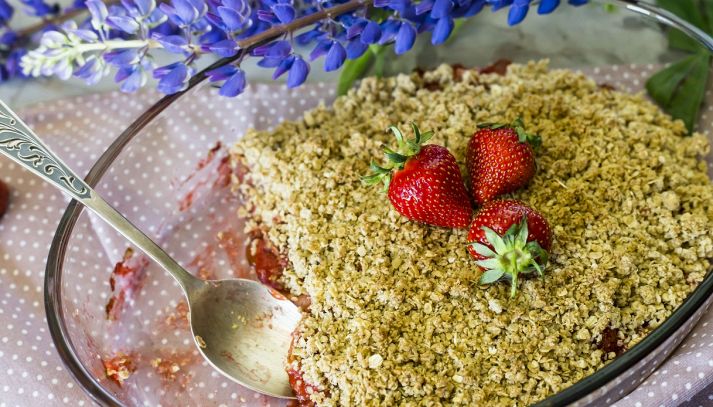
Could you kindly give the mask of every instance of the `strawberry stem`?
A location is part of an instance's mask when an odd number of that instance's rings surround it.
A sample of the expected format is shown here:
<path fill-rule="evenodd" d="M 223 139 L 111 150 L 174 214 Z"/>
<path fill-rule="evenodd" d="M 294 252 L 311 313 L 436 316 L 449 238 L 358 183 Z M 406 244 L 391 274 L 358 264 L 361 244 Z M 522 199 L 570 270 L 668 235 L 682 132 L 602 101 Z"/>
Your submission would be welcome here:
<path fill-rule="evenodd" d="M 387 166 L 383 167 L 378 165 L 373 162 L 370 164 L 371 174 L 362 177 L 362 182 L 368 185 L 372 185 L 383 182 L 387 190 L 391 179 L 391 171 L 403 169 L 409 158 L 419 153 L 423 144 L 432 138 L 434 133 L 430 131 L 422 133 L 417 125 L 413 122 L 410 123 L 414 133 L 414 138 L 410 139 L 406 139 L 400 129 L 395 126 L 390 126 L 387 130 L 391 131 L 396 139 L 398 148 L 394 150 L 387 146 L 383 145 L 382 147 L 388 162 Z"/>
<path fill-rule="evenodd" d="M 482 227 L 487 241 L 491 247 L 477 242 L 469 244 L 475 251 L 485 259 L 475 262 L 483 271 L 479 283 L 484 285 L 503 280 L 509 280 L 511 284 L 510 298 L 516 296 L 519 274 L 536 274 L 543 278 L 544 269 L 548 259 L 548 253 L 535 241 L 527 241 L 529 234 L 526 215 L 520 222 L 512 225 L 502 236 L 486 226 Z"/>

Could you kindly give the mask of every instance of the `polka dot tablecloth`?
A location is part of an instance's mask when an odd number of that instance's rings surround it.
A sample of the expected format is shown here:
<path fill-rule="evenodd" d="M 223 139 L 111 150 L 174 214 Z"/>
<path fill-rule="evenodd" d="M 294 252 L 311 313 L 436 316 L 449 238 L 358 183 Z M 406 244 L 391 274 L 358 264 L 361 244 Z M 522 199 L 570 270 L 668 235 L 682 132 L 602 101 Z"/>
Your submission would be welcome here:
<path fill-rule="evenodd" d="M 0 407 L 46 405 L 80 406 L 93 404 L 63 367 L 48 332 L 43 299 L 43 280 L 47 253 L 60 217 L 69 201 L 63 195 L 32 176 L 4 157 L 0 157 L 0 178 L 11 187 L 10 210 L 0 222 L 0 368 Z M 267 128 L 281 121 L 298 117 L 302 111 L 334 97 L 332 86 L 316 83 L 291 92 L 273 84 L 255 86 L 239 98 L 231 101 L 220 99 L 207 87 L 196 90 L 191 98 L 196 103 L 183 103 L 184 109 L 175 109 L 159 119 L 164 132 L 156 130 L 157 139 L 138 146 L 123 156 L 125 171 L 136 179 L 136 184 L 127 184 L 128 191 L 112 189 L 110 185 L 100 185 L 99 191 L 138 224 L 162 241 L 187 220 L 179 215 L 168 222 L 153 222 L 164 207 L 187 204 L 179 198 L 161 195 L 153 183 L 169 183 L 183 197 L 184 180 L 170 172 L 150 170 L 157 159 L 167 166 L 188 163 L 194 169 L 218 139 L 230 144 L 248 127 Z M 79 174 L 85 174 L 114 138 L 136 117 L 158 99 L 156 92 L 148 91 L 133 95 L 126 95 L 116 92 L 81 97 L 37 105 L 19 113 L 33 129 Z M 713 406 L 713 311 L 709 311 L 676 352 L 632 393 L 615 403 L 619 407 L 650 406 Z M 83 267 L 83 278 L 107 287 L 112 264 L 121 260 L 127 244 L 97 219 L 83 215 L 87 220 L 75 231 L 97 251 L 86 255 L 87 260 L 100 251 L 111 263 L 81 264 L 81 253 L 73 255 L 76 267 Z M 620 66 L 590 71 L 598 82 L 606 83 L 626 91 L 638 91 L 654 67 Z M 185 265 L 201 256 L 178 246 L 170 248 Z M 196 400 L 189 397 L 178 400 L 178 404 L 203 405 L 221 405 L 216 399 Z M 713 105 L 709 104 L 704 109 L 702 128 L 709 129 L 713 123 Z M 263 404 L 262 400 L 247 400 L 239 394 L 232 393 L 235 404 L 246 405 Z M 138 400 L 147 400 L 146 393 L 127 395 L 130 404 L 141 404 Z M 155 299 L 168 294 L 148 284 L 140 290 L 154 290 Z M 218 390 L 231 387 L 215 376 L 206 379 L 214 381 Z M 192 266 L 199 272 L 207 270 L 203 260 L 198 259 Z M 118 335 L 104 339 L 105 344 L 126 339 Z M 113 293 L 107 288 L 99 294 L 103 302 Z M 207 210 L 208 215 L 193 222 L 216 218 Z M 171 338 L 167 337 L 157 343 L 171 344 Z M 180 309 L 177 297 L 172 303 Z M 213 384 L 200 381 L 196 386 Z M 217 223 L 224 224 L 227 220 L 220 218 Z M 194 186 L 204 181 L 192 180 Z M 231 397 L 223 404 L 230 404 Z"/>

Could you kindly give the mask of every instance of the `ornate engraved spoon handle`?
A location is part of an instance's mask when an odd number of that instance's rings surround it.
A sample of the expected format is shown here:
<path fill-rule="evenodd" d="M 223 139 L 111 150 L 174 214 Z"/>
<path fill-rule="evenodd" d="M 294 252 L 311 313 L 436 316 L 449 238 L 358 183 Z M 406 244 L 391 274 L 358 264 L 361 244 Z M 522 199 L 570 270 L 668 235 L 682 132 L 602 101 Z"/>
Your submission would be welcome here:
<path fill-rule="evenodd" d="M 8 106 L 0 100 L 0 152 L 78 201 L 99 216 L 150 257 L 171 273 L 186 290 L 197 288 L 201 285 L 200 281 L 186 271 L 155 243 L 110 205 L 58 158 Z"/>
<path fill-rule="evenodd" d="M 0 150 L 22 166 L 33 172 L 45 180 L 53 184 L 76 199 L 81 201 L 91 198 L 93 191 L 44 145 L 41 141 L 25 123 L 21 121 L 9 107 L 0 100 Z"/>

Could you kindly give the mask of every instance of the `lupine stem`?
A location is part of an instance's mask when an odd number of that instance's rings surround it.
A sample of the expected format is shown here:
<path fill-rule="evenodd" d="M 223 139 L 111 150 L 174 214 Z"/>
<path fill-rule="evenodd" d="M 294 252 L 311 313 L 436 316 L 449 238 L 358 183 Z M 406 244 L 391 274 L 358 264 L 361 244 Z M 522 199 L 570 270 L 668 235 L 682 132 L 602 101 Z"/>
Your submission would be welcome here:
<path fill-rule="evenodd" d="M 135 40 L 111 40 L 95 43 L 81 44 L 74 48 L 78 53 L 82 53 L 94 51 L 103 51 L 115 49 L 120 49 L 141 48 L 145 47 L 152 48 L 162 48 L 161 44 L 153 40 L 148 40 L 139 39 Z"/>
<path fill-rule="evenodd" d="M 275 39 L 287 33 L 296 31 L 300 29 L 318 22 L 326 18 L 332 18 L 363 7 L 366 8 L 372 6 L 373 0 L 353 0 L 330 8 L 324 9 L 314 13 L 294 20 L 286 24 L 278 25 L 252 36 L 238 42 L 238 46 L 243 49 L 258 45 L 270 40 Z"/>
<path fill-rule="evenodd" d="M 115 49 L 120 49 L 141 48 L 145 47 L 152 48 L 162 48 L 161 44 L 153 40 L 111 40 L 102 42 L 80 44 L 71 48 L 67 48 L 65 53 L 50 57 L 47 57 L 48 63 L 52 64 L 59 60 L 66 59 L 68 55 L 72 55 L 70 59 L 88 52 L 105 51 Z"/>

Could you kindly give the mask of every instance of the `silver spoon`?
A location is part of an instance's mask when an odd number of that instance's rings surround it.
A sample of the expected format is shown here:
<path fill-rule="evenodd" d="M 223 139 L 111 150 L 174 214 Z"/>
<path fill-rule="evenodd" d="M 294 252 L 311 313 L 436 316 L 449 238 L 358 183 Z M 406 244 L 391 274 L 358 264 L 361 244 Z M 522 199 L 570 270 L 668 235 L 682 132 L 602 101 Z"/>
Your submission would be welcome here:
<path fill-rule="evenodd" d="M 210 364 L 223 374 L 248 388 L 267 395 L 284 398 L 294 398 L 286 371 L 286 359 L 291 340 L 291 335 L 301 317 L 299 309 L 290 301 L 275 296 L 263 285 L 255 281 L 242 279 L 203 281 L 189 273 L 155 243 L 111 206 L 49 150 L 33 132 L 10 108 L 0 101 L 0 151 L 22 166 L 84 205 L 110 225 L 172 275 L 182 288 L 188 301 L 192 334 L 201 353 Z"/>

